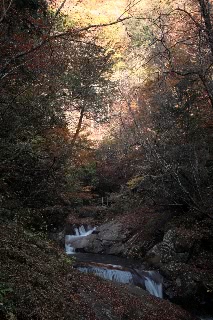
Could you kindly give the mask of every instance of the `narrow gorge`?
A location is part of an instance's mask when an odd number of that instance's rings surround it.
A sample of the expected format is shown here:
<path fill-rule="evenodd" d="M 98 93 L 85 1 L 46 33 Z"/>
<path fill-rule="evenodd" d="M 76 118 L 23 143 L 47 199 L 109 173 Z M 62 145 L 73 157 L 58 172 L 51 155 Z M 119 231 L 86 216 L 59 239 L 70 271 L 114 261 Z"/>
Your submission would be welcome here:
<path fill-rule="evenodd" d="M 213 6 L 211 0 L 14 0 L 1 0 L 0 5 L 0 222 L 0 320 L 209 320 L 213 320 L 213 88 Z"/>

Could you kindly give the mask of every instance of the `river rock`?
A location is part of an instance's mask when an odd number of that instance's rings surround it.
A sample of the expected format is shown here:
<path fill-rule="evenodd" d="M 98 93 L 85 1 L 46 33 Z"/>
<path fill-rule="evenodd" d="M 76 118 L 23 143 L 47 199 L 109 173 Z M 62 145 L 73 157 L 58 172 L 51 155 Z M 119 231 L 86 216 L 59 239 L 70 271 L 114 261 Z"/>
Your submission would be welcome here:
<path fill-rule="evenodd" d="M 203 233 L 195 227 L 192 229 L 188 229 L 183 227 L 168 230 L 163 237 L 163 241 L 154 246 L 151 250 L 149 250 L 146 256 L 146 261 L 153 266 L 159 269 L 165 280 L 165 292 L 170 299 L 178 303 L 186 304 L 204 304 L 213 301 L 212 289 L 210 288 L 213 278 L 211 268 L 208 271 L 208 265 L 206 265 L 205 258 L 206 252 L 204 251 L 202 246 L 204 237 Z M 201 265 L 198 258 L 203 255 L 203 265 Z M 206 280 L 208 284 L 206 286 Z"/>
<path fill-rule="evenodd" d="M 72 245 L 77 251 L 81 251 L 93 253 L 97 253 L 114 254 L 118 255 L 124 252 L 125 248 L 124 242 L 125 242 L 129 234 L 127 230 L 124 231 L 124 227 L 121 223 L 112 221 L 102 225 L 96 229 L 94 233 L 85 237 L 78 237 L 72 241 Z"/>
<path fill-rule="evenodd" d="M 43 239 L 39 239 L 36 235 L 28 232 L 21 227 L 13 223 L 1 224 L 0 250 L 1 249 L 0 259 L 2 282 L 6 289 L 11 288 L 7 298 L 9 305 L 15 306 L 15 310 L 6 307 L 1 309 L 0 316 L 1 319 L 11 319 L 13 311 L 18 319 L 31 319 L 54 320 L 63 319 L 86 320 L 90 319 L 95 320 L 160 320 L 196 320 L 189 313 L 168 301 L 154 297 L 145 293 L 140 289 L 130 289 L 123 285 L 118 285 L 89 274 L 83 274 L 72 268 L 72 264 L 62 252 Z M 7 313 L 4 317 L 4 309 Z"/>
<path fill-rule="evenodd" d="M 86 246 L 86 251 L 97 253 L 116 254 L 120 254 L 124 251 L 125 247 L 123 243 L 127 239 L 128 233 L 127 229 L 124 232 L 124 227 L 121 223 L 112 221 L 102 225 L 98 228 L 97 227 L 98 234 L 89 242 L 87 248 Z"/>
<path fill-rule="evenodd" d="M 186 229 L 171 229 L 163 236 L 163 241 L 154 246 L 147 254 L 146 257 L 151 262 L 158 261 L 158 263 L 179 262 L 187 262 L 195 242 L 199 240 L 199 236 L 194 232 L 190 230 Z"/>
<path fill-rule="evenodd" d="M 83 237 L 76 237 L 76 239 L 72 239 L 72 246 L 76 249 L 83 249 L 87 247 L 90 243 L 90 242 L 94 242 L 93 241 L 96 237 L 96 235 L 94 234 L 90 234 L 90 235 Z"/>
<path fill-rule="evenodd" d="M 103 243 L 109 241 L 121 241 L 125 239 L 126 237 L 126 231 L 124 231 L 124 228 L 122 224 L 118 222 L 111 221 L 111 222 L 104 224 L 98 228 L 99 231 L 98 238 L 102 240 Z"/>

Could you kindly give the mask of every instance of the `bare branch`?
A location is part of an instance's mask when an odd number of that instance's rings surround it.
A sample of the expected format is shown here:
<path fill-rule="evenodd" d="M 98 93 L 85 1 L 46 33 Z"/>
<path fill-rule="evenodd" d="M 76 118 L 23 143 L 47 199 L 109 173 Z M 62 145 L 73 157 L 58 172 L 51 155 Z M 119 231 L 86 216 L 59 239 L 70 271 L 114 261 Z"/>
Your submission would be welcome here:
<path fill-rule="evenodd" d="M 66 2 L 66 0 L 63 0 L 63 1 L 57 10 L 55 14 L 55 19 L 57 17 L 61 10 L 64 6 Z"/>
<path fill-rule="evenodd" d="M 139 0 L 135 2 L 134 0 L 133 5 L 130 0 L 130 2 L 127 6 L 124 11 L 119 17 L 118 19 L 121 19 L 123 15 L 124 16 L 126 13 L 130 13 L 128 12 L 139 3 L 143 0 Z"/>
<path fill-rule="evenodd" d="M 185 13 L 194 23 L 198 29 L 203 29 L 202 23 L 201 25 L 198 21 L 196 21 L 192 14 L 185 9 L 183 9 L 179 7 L 174 10 L 175 11 L 179 11 Z"/>
<path fill-rule="evenodd" d="M 2 23 L 6 16 L 8 11 L 9 11 L 10 8 L 12 4 L 13 0 L 10 0 L 10 2 L 7 8 L 5 8 L 4 0 L 3 1 L 3 15 L 0 20 L 0 23 Z"/>
<path fill-rule="evenodd" d="M 97 29 L 110 26 L 123 22 L 123 21 L 132 18 L 130 17 L 124 17 L 126 18 L 118 19 L 110 23 L 98 24 L 91 25 L 84 27 L 76 29 L 70 29 L 64 32 L 48 36 L 37 45 L 26 51 L 18 54 L 13 57 L 8 61 L 0 72 L 1 76 L 0 75 L 0 79 L 4 78 L 5 76 L 4 74 L 7 68 L 10 64 L 11 63 L 39 49 L 44 45 L 48 43 L 52 40 L 59 38 L 68 37 L 72 37 L 74 38 L 69 40 L 74 42 L 76 38 L 81 36 L 82 33 L 89 30 L 96 29 Z"/>
<path fill-rule="evenodd" d="M 213 29 L 210 12 L 209 9 L 209 5 L 210 5 L 208 0 L 206 2 L 206 4 L 204 0 L 199 0 L 200 7 L 203 19 L 204 19 L 205 27 L 205 31 L 207 35 L 209 43 L 209 46 L 213 57 Z"/>

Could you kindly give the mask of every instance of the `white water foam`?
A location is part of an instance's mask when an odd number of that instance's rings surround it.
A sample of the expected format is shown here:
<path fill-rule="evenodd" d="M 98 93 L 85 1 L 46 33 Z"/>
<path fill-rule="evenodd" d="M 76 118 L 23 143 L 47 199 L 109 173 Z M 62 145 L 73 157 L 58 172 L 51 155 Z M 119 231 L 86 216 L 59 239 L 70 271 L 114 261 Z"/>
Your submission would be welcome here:
<path fill-rule="evenodd" d="M 77 268 L 79 271 L 87 273 L 93 273 L 98 276 L 105 279 L 121 283 L 138 285 L 144 287 L 150 294 L 160 298 L 163 298 L 163 289 L 162 284 L 163 280 L 161 276 L 157 272 L 153 271 L 144 271 L 144 272 L 140 274 L 137 272 L 139 282 L 135 283 L 134 278 L 135 280 L 135 274 L 130 271 L 126 270 L 121 270 L 122 267 L 120 266 L 113 265 L 113 269 L 111 269 L 112 265 L 106 265 L 106 267 L 102 266 L 103 267 L 93 266 L 81 266 Z"/>
<path fill-rule="evenodd" d="M 128 284 L 133 284 L 138 285 L 142 287 L 147 290 L 150 294 L 163 299 L 163 286 L 162 288 L 163 279 L 158 272 L 153 271 L 149 271 L 131 270 L 125 269 L 127 270 L 122 270 L 122 266 L 109 264 L 105 267 L 93 266 L 77 267 L 78 270 L 84 272 L 89 273 L 93 273 L 105 279 L 121 283 Z M 65 235 L 65 249 L 67 254 L 74 254 L 75 252 L 74 244 L 76 240 L 80 239 L 89 235 L 93 232 L 96 228 L 87 227 L 87 231 L 83 225 L 82 226 L 74 228 L 74 235 Z"/>
<path fill-rule="evenodd" d="M 85 228 L 82 224 L 82 226 L 74 228 L 74 230 L 75 234 L 71 235 L 66 235 L 65 238 L 65 250 L 67 254 L 73 254 L 75 253 L 75 249 L 72 245 L 72 244 L 75 240 L 80 239 L 89 235 L 97 228 L 95 226 L 94 228 L 88 227 L 88 228 L 87 232 Z"/>
<path fill-rule="evenodd" d="M 148 273 L 150 276 L 145 277 L 145 286 L 147 291 L 151 294 L 157 297 L 162 298 L 163 298 L 163 291 L 162 284 L 161 282 L 157 282 L 153 279 L 155 279 L 155 272 L 153 271 L 148 271 Z"/>
<path fill-rule="evenodd" d="M 88 273 L 93 273 L 102 278 L 117 282 L 126 284 L 129 283 L 133 283 L 132 276 L 131 272 L 113 269 L 102 268 L 96 267 L 78 267 L 78 270 Z"/>

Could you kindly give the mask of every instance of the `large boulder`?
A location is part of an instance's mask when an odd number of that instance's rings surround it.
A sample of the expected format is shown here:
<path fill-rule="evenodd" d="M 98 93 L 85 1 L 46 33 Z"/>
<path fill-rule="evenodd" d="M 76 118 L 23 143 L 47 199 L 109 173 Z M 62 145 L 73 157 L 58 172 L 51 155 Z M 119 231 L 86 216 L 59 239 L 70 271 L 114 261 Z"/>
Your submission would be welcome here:
<path fill-rule="evenodd" d="M 163 241 L 154 246 L 147 254 L 145 257 L 151 261 L 157 261 L 160 263 L 167 263 L 171 261 L 176 262 L 187 262 L 190 256 L 191 251 L 196 241 L 200 240 L 200 236 L 195 232 L 191 230 L 182 228 L 180 229 L 175 228 L 168 231 L 164 236 Z"/>
<path fill-rule="evenodd" d="M 77 250 L 91 253 L 99 253 L 119 255 L 125 256 L 131 258 L 143 258 L 147 251 L 153 247 L 157 243 L 163 239 L 164 227 L 168 220 L 170 215 L 168 212 L 161 212 L 150 209 L 149 208 L 139 209 L 137 211 L 120 215 L 114 216 L 114 213 L 110 212 L 106 215 L 107 209 L 103 207 L 86 207 L 84 206 L 68 217 L 66 231 L 65 235 L 71 235 L 75 233 L 71 229 L 75 226 L 79 226 L 98 225 L 92 236 L 85 237 L 84 239 L 76 239 L 75 243 L 75 247 Z M 105 220 L 106 222 L 100 225 L 100 215 L 105 216 Z M 95 211 L 98 215 L 98 220 L 91 217 Z M 82 218 L 79 217 L 80 214 Z"/>
<path fill-rule="evenodd" d="M 206 304 L 212 304 L 213 300 L 213 296 L 212 292 L 213 282 L 212 266 L 208 266 L 207 260 L 202 266 L 200 262 L 201 256 L 203 256 L 203 263 L 207 252 L 203 250 L 203 242 L 206 238 L 206 233 L 202 231 L 199 224 L 199 227 L 190 228 L 181 227 L 168 230 L 165 234 L 162 242 L 159 243 L 149 250 L 145 258 L 147 263 L 159 269 L 165 279 L 165 292 L 170 299 L 178 303 L 185 304 L 192 304 L 196 303 L 201 305 Z M 209 254 L 209 260 L 211 261 L 211 257 Z"/>
<path fill-rule="evenodd" d="M 126 249 L 125 244 L 130 235 L 130 231 L 126 230 L 123 224 L 119 222 L 110 221 L 110 222 L 104 224 L 98 227 L 92 234 L 85 236 L 79 236 L 74 237 L 69 240 L 71 245 L 77 250 L 75 251 L 81 251 L 93 253 L 98 253 L 113 254 L 118 255 L 123 253 Z"/>

